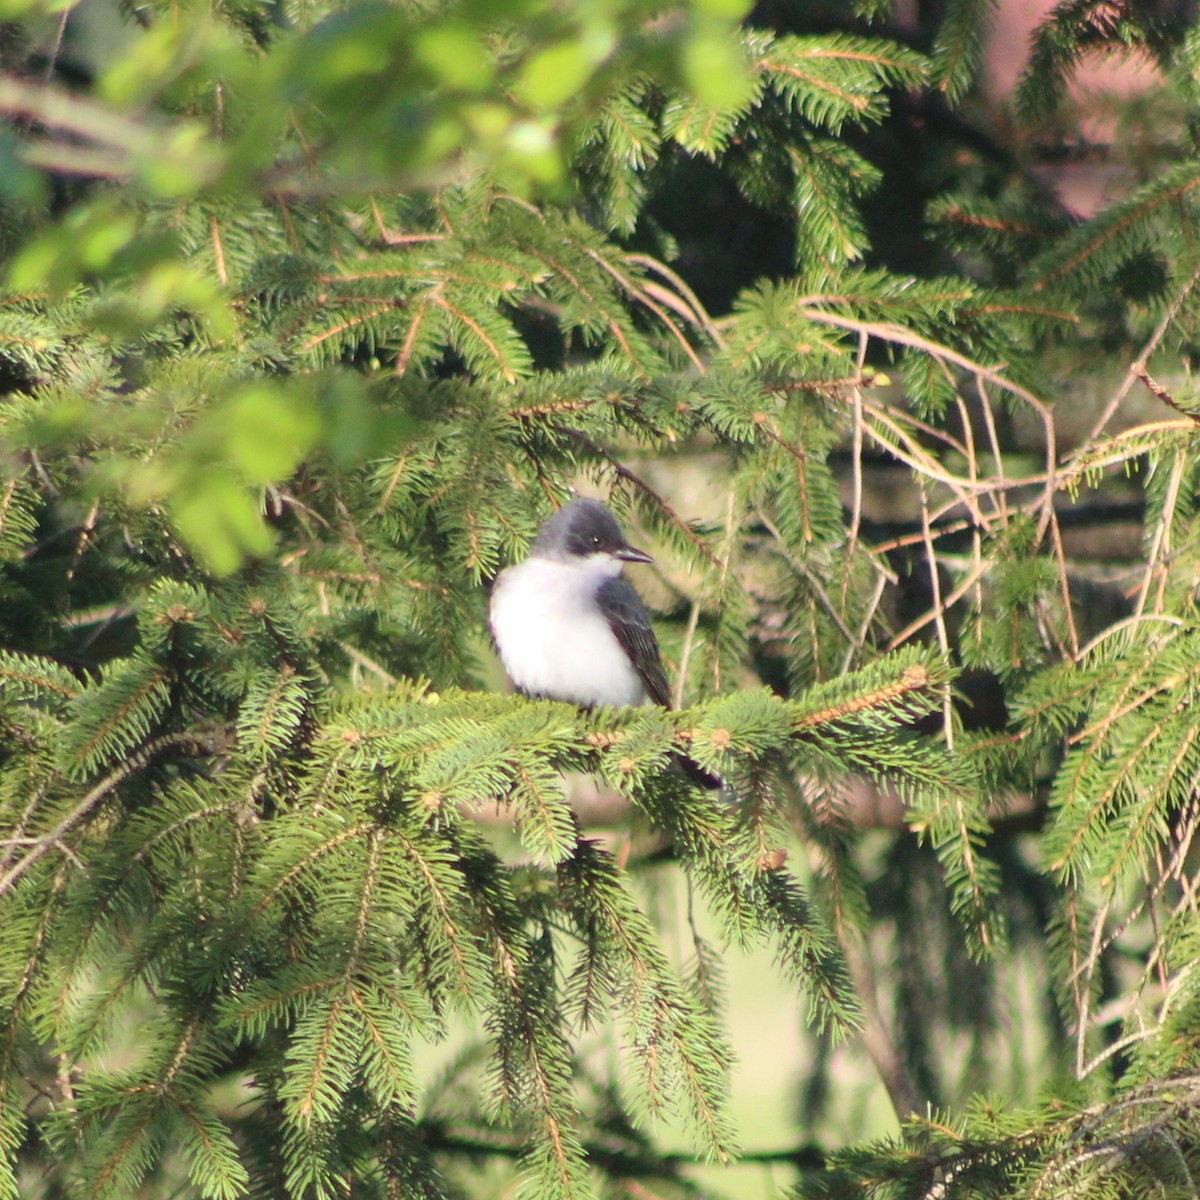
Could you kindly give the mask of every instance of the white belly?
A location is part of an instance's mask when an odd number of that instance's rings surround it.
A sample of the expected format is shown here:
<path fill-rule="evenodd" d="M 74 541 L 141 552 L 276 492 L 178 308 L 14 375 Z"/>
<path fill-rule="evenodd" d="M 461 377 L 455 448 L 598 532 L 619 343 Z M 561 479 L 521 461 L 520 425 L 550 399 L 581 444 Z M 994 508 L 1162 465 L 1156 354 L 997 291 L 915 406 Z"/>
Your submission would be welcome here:
<path fill-rule="evenodd" d="M 609 575 L 598 571 L 586 578 L 576 566 L 535 558 L 502 573 L 495 584 L 490 604 L 490 624 L 503 665 L 514 685 L 526 693 L 587 705 L 641 705 L 648 699 L 643 683 L 594 602 L 595 591 Z"/>

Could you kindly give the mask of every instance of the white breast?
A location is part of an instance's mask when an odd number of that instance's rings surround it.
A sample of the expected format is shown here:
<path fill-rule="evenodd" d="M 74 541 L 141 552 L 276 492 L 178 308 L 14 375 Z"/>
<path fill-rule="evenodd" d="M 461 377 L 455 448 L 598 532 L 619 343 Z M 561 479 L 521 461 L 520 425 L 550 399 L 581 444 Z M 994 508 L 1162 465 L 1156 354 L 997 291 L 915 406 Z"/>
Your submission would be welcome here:
<path fill-rule="evenodd" d="M 640 705 L 648 700 L 644 685 L 596 605 L 595 593 L 614 568 L 597 562 L 594 569 L 534 557 L 501 573 L 494 586 L 490 607 L 490 625 L 503 664 L 514 685 L 526 693 L 588 705 Z"/>

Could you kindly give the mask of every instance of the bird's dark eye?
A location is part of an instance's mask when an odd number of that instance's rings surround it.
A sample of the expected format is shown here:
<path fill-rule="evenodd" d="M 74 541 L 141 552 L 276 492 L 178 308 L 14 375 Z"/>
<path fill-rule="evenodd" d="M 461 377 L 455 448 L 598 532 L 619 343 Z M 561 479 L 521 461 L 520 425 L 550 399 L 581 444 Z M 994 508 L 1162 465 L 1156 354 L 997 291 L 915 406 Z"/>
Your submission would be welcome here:
<path fill-rule="evenodd" d="M 593 535 L 590 539 L 590 544 L 591 548 L 596 549 L 600 548 L 601 544 L 601 538 L 597 535 Z"/>

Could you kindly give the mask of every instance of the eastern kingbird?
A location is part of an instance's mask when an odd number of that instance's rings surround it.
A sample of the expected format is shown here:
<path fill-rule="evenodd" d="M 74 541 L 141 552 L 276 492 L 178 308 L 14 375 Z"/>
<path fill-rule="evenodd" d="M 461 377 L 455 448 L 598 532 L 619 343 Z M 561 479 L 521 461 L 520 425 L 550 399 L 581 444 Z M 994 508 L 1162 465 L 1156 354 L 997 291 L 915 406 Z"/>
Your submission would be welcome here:
<path fill-rule="evenodd" d="M 586 707 L 654 704 L 671 707 L 669 685 L 648 613 L 636 589 L 621 575 L 625 562 L 653 562 L 650 555 L 629 545 L 612 511 L 596 500 L 580 498 L 571 501 L 547 520 L 531 544 L 525 561 L 504 570 L 496 580 L 490 600 L 489 626 L 505 670 L 516 688 L 527 695 L 571 702 Z M 678 762 L 693 781 L 710 788 L 720 787 L 722 780 L 681 754 Z"/>

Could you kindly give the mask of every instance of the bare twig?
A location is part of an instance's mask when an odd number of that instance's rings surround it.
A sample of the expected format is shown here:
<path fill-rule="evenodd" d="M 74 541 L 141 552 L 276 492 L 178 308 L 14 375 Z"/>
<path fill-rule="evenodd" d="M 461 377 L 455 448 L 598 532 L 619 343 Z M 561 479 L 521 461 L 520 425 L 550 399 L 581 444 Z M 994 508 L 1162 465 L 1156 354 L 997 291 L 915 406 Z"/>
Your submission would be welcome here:
<path fill-rule="evenodd" d="M 694 642 L 701 606 L 698 599 L 693 599 L 690 605 L 688 618 L 681 650 L 679 666 L 672 696 L 672 703 L 675 708 L 681 708 L 683 704 L 683 695 L 688 663 Z"/>
<path fill-rule="evenodd" d="M 1144 371 L 1146 363 L 1158 346 L 1175 320 L 1188 296 L 1200 281 L 1200 267 L 1197 267 L 1169 304 L 1158 324 L 1130 367 L 1126 377 L 1081 444 L 1080 451 L 1092 445 L 1102 433 L 1135 383 L 1141 378 L 1139 371 Z"/>
<path fill-rule="evenodd" d="M 852 431 L 851 461 L 852 465 L 852 510 L 848 536 L 847 559 L 852 558 L 857 542 L 862 514 L 863 488 L 862 460 L 863 442 L 863 399 L 861 387 L 856 384 L 851 393 L 853 426 Z M 856 360 L 856 374 L 861 376 L 870 339 L 861 333 Z M 846 596 L 843 588 L 843 603 Z"/>
<path fill-rule="evenodd" d="M 1200 425 L 1200 415 L 1185 410 L 1174 398 L 1169 391 L 1150 376 L 1146 367 L 1144 360 L 1136 363 L 1130 368 L 1136 378 L 1142 381 L 1151 394 L 1195 423 Z"/>
<path fill-rule="evenodd" d="M 758 518 L 771 535 L 775 543 L 774 550 L 798 576 L 804 579 L 821 608 L 831 620 L 848 643 L 853 642 L 854 637 L 837 610 L 816 573 L 811 570 L 806 563 L 792 555 L 787 549 L 787 543 L 781 532 L 769 518 L 760 511 Z"/>
<path fill-rule="evenodd" d="M 941 586 L 937 559 L 930 533 L 928 500 L 924 484 L 920 487 L 922 530 L 930 576 L 930 584 L 933 597 L 932 612 L 943 658 L 949 660 L 950 654 L 949 638 L 945 620 L 945 610 L 941 597 Z M 952 698 L 950 689 L 947 685 L 942 698 L 944 735 L 948 751 L 953 751 L 954 743 Z"/>

